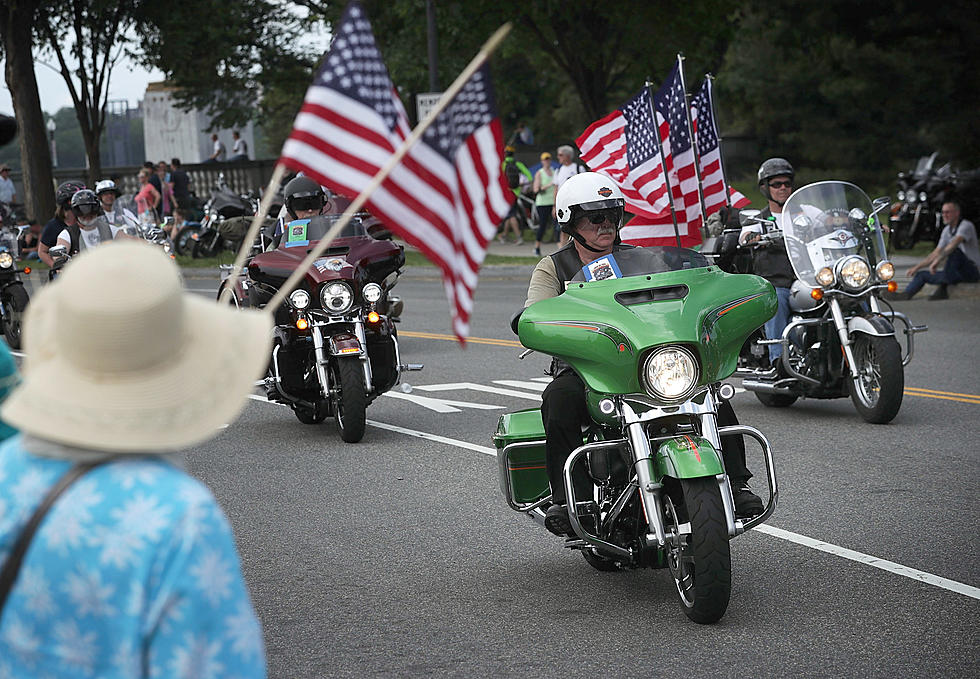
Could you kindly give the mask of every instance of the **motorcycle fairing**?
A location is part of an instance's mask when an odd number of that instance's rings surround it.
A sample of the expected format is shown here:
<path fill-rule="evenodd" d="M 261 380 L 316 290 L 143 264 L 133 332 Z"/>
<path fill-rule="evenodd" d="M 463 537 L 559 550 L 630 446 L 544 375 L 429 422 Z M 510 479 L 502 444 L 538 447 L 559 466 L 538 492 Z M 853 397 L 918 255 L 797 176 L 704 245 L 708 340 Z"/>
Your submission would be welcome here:
<path fill-rule="evenodd" d="M 338 333 L 328 337 L 329 350 L 332 355 L 337 356 L 360 355 L 362 352 L 361 344 L 355 335 L 351 333 Z"/>
<path fill-rule="evenodd" d="M 847 320 L 847 330 L 849 335 L 858 332 L 874 336 L 894 336 L 895 333 L 894 328 L 888 320 L 880 316 L 871 315 L 869 316 L 856 316 L 852 317 Z"/>
<path fill-rule="evenodd" d="M 701 362 L 701 384 L 716 382 L 731 375 L 736 368 L 738 351 L 748 336 L 775 313 L 777 304 L 774 288 L 762 278 L 743 274 L 726 274 L 713 266 L 585 283 L 573 283 L 562 295 L 540 301 L 525 309 L 518 323 L 518 333 L 523 346 L 560 358 L 573 366 L 592 391 L 608 394 L 643 393 L 639 375 L 643 359 L 650 348 L 665 344 L 682 344 L 692 349 Z M 615 341 L 617 337 L 632 338 L 632 345 Z M 671 287 L 673 294 L 659 295 L 656 291 Z"/>

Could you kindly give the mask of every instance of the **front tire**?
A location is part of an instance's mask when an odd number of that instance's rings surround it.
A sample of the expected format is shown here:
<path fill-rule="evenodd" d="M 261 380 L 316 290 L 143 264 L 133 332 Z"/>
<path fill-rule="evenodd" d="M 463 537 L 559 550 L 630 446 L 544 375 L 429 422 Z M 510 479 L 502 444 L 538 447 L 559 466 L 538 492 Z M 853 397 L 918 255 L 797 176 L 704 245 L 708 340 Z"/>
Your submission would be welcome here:
<path fill-rule="evenodd" d="M 339 392 L 335 397 L 335 418 L 342 440 L 348 443 L 358 443 L 363 437 L 365 432 L 367 399 L 364 384 L 364 373 L 359 358 L 342 358 L 336 360 L 336 373 L 338 380 Z"/>
<path fill-rule="evenodd" d="M 761 392 L 754 392 L 757 398 L 765 407 L 780 408 L 788 407 L 795 403 L 798 397 L 790 395 L 765 393 Z"/>
<path fill-rule="evenodd" d="M 328 406 L 327 402 L 322 400 L 316 404 L 316 407 L 312 409 L 301 406 L 295 405 L 293 407 L 294 414 L 301 423 L 311 425 L 321 423 L 327 417 L 328 411 Z"/>
<path fill-rule="evenodd" d="M 2 301 L 4 312 L 2 320 L 2 329 L 8 345 L 15 350 L 20 350 L 22 341 L 22 318 L 29 302 L 29 296 L 22 284 L 15 284 L 8 287 L 4 294 Z"/>
<path fill-rule="evenodd" d="M 194 246 L 196 242 L 193 236 L 200 231 L 200 227 L 187 225 L 181 228 L 178 232 L 174 242 L 175 253 L 182 256 L 189 256 L 193 254 Z"/>
<path fill-rule="evenodd" d="M 731 591 L 731 561 L 728 531 L 719 487 L 713 477 L 679 480 L 685 512 L 676 512 L 669 498 L 665 500 L 665 516 L 675 529 L 684 520 L 678 521 L 678 515 L 686 516 L 691 528 L 690 535 L 682 535 L 668 555 L 668 566 L 674 578 L 681 607 L 689 619 L 700 624 L 710 624 L 718 621 L 727 609 Z"/>
<path fill-rule="evenodd" d="M 899 343 L 891 336 L 875 336 L 858 334 L 852 346 L 852 350 L 858 374 L 857 380 L 851 380 L 850 393 L 853 404 L 863 419 L 870 423 L 888 423 L 897 415 L 902 403 L 904 391 L 904 372 Z"/>

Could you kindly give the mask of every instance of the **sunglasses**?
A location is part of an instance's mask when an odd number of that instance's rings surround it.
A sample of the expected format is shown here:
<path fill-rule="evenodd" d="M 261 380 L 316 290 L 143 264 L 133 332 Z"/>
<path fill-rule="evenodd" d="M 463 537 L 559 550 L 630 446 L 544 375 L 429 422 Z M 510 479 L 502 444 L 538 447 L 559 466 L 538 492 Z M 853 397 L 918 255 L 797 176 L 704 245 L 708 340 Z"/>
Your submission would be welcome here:
<path fill-rule="evenodd" d="M 584 216 L 588 221 L 592 225 L 598 226 L 608 221 L 610 223 L 614 225 L 618 224 L 621 217 L 621 211 L 616 208 L 610 208 L 608 209 L 593 211 Z"/>
<path fill-rule="evenodd" d="M 94 214 L 100 210 L 100 206 L 92 204 L 81 204 L 76 206 L 72 206 L 72 210 L 76 215 L 87 216 Z"/>
<path fill-rule="evenodd" d="M 323 206 L 323 199 L 319 196 L 296 196 L 291 201 L 291 208 L 295 211 L 320 210 Z"/>
<path fill-rule="evenodd" d="M 771 182 L 767 185 L 771 188 L 779 188 L 792 187 L 792 182 L 787 180 L 777 181 Z"/>

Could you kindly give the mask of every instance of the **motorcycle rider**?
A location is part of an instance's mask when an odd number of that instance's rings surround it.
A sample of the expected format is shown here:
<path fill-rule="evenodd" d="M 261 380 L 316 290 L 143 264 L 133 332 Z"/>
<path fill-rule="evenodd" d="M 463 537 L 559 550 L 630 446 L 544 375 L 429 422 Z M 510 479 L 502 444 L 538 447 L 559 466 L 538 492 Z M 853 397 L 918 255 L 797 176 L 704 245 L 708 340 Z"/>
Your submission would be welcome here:
<path fill-rule="evenodd" d="M 105 179 L 96 183 L 95 192 L 102 206 L 104 215 L 109 223 L 118 227 L 125 227 L 138 228 L 138 222 L 135 215 L 117 202 L 120 192 L 113 180 Z"/>
<path fill-rule="evenodd" d="M 300 219 L 307 219 L 320 214 L 326 203 L 326 195 L 322 187 L 315 180 L 303 175 L 299 175 L 287 183 L 283 190 L 284 201 L 283 210 L 286 214 L 281 213 L 275 229 L 271 249 L 279 248 L 285 229 L 285 225 L 290 221 Z"/>
<path fill-rule="evenodd" d="M 620 243 L 619 230 L 622 226 L 625 201 L 619 188 L 604 174 L 585 172 L 569 178 L 557 192 L 555 210 L 558 224 L 569 237 L 569 243 L 552 254 L 541 259 L 532 271 L 525 308 L 538 301 L 562 294 L 571 278 L 586 265 L 602 257 L 634 247 Z M 552 532 L 560 535 L 572 533 L 567 511 L 563 472 L 564 462 L 572 451 L 582 444 L 582 425 L 590 421 L 586 406 L 584 381 L 570 366 L 555 359 L 550 371 L 554 379 L 543 392 L 541 410 L 546 436 L 546 466 L 552 493 L 552 506 L 547 510 L 545 525 Z M 740 436 L 723 437 L 723 459 L 730 478 L 737 514 L 741 518 L 760 514 L 764 506 L 761 499 L 749 490 L 747 481 L 752 475 L 745 466 L 744 447 Z M 580 465 L 575 471 L 574 481 L 577 496 L 592 497 L 592 482 Z M 718 426 L 738 423 L 731 406 L 727 401 L 719 405 Z"/>
<path fill-rule="evenodd" d="M 50 267 L 54 264 L 54 260 L 49 253 L 50 248 L 57 246 L 59 236 L 64 230 L 72 228 L 77 229 L 76 220 L 70 204 L 72 196 L 78 191 L 86 188 L 84 184 L 76 181 L 67 181 L 58 186 L 56 190 L 56 211 L 54 216 L 43 228 L 38 249 L 38 255 L 40 260 Z"/>
<path fill-rule="evenodd" d="M 70 210 L 75 216 L 78 225 L 74 228 L 68 227 L 58 235 L 58 243 L 67 247 L 71 256 L 81 251 L 95 247 L 100 244 L 113 240 L 124 227 L 118 227 L 110 224 L 103 214 L 103 207 L 93 190 L 83 189 L 76 192 L 72 197 L 70 203 Z"/>
<path fill-rule="evenodd" d="M 765 325 L 766 336 L 770 339 L 780 338 L 789 321 L 790 311 L 789 303 L 791 286 L 796 277 L 782 239 L 771 241 L 760 241 L 764 231 L 762 224 L 753 223 L 743 227 L 739 235 L 739 243 L 744 245 L 759 242 L 758 247 L 754 250 L 752 260 L 752 273 L 765 279 L 773 285 L 777 294 L 778 304 L 777 312 Z M 782 158 L 770 158 L 763 162 L 758 171 L 758 185 L 768 204 L 758 216 L 772 224 L 765 228 L 765 233 L 782 229 L 780 221 L 784 205 L 793 192 L 795 172 L 790 163 Z M 770 362 L 777 370 L 781 370 L 778 360 L 782 354 L 782 346 L 778 344 L 767 345 Z"/>

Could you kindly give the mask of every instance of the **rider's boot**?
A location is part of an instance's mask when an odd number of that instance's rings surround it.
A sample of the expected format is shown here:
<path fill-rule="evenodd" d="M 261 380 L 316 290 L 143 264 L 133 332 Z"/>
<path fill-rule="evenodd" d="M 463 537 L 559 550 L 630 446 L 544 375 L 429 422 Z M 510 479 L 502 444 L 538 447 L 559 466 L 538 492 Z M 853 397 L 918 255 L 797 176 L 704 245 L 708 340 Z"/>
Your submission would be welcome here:
<path fill-rule="evenodd" d="M 568 515 L 567 506 L 562 504 L 554 504 L 547 509 L 545 520 L 545 527 L 551 532 L 559 536 L 574 535 Z"/>
<path fill-rule="evenodd" d="M 761 514 L 764 507 L 762 499 L 757 495 L 752 492 L 746 479 L 730 479 L 735 509 L 736 517 L 742 519 L 749 518 Z"/>

